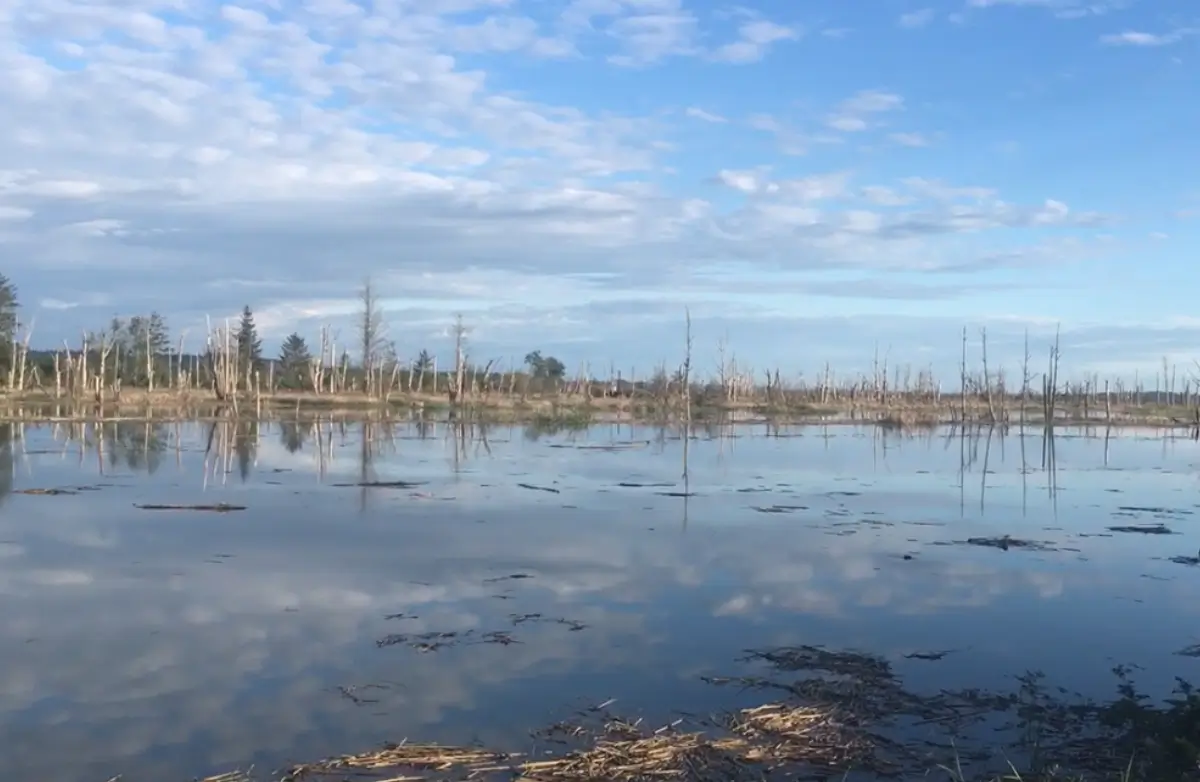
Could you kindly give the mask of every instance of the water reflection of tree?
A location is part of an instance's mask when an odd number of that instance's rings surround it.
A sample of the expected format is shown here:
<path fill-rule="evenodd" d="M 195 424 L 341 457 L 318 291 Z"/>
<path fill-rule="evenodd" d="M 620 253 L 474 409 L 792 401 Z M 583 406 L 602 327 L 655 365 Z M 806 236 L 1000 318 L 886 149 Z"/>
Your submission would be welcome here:
<path fill-rule="evenodd" d="M 592 425 L 588 419 L 564 418 L 545 416 L 540 416 L 525 424 L 523 431 L 524 439 L 534 443 L 543 437 L 564 434 L 577 435 L 586 431 Z"/>
<path fill-rule="evenodd" d="M 14 480 L 15 464 L 13 445 L 14 435 L 14 427 L 12 423 L 0 424 L 0 504 L 4 503 L 12 493 Z"/>
<path fill-rule="evenodd" d="M 852 706 L 851 726 L 871 736 L 879 750 L 880 765 L 901 773 L 919 773 L 937 765 L 962 770 L 966 779 L 1013 771 L 1008 762 L 1028 770 L 1020 779 L 1134 779 L 1146 782 L 1186 782 L 1200 779 L 1200 694 L 1180 678 L 1172 697 L 1157 703 L 1136 689 L 1129 668 L 1116 667 L 1117 693 L 1113 700 L 1098 702 L 1047 685 L 1044 675 L 1033 671 L 1017 677 L 1015 690 L 990 692 L 979 689 L 919 693 L 908 690 L 886 659 L 868 654 L 802 646 L 752 652 L 745 660 L 767 671 L 760 675 L 708 679 L 710 683 L 784 692 L 789 699 L 815 705 Z M 937 661 L 941 654 L 930 654 L 923 659 Z"/>
<path fill-rule="evenodd" d="M 299 421 L 285 421 L 280 423 L 280 444 L 292 455 L 302 450 L 312 429 L 312 423 L 303 423 Z"/>
<path fill-rule="evenodd" d="M 101 435 L 110 467 L 116 469 L 123 466 L 133 472 L 144 471 L 153 475 L 161 465 L 162 456 L 167 449 L 169 435 L 165 424 L 148 421 L 110 421 L 102 424 Z"/>
<path fill-rule="evenodd" d="M 235 423 L 232 444 L 238 467 L 239 476 L 243 482 L 248 480 L 252 467 L 256 462 L 260 423 L 256 420 L 240 420 Z"/>

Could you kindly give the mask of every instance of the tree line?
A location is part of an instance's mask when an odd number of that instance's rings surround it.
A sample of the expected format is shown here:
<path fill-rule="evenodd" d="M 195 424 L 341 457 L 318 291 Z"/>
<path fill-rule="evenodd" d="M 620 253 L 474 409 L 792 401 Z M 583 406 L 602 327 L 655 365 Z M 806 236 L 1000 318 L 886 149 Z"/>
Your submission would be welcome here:
<path fill-rule="evenodd" d="M 17 286 L 6 276 L 0 273 L 0 372 L 10 378 L 9 387 L 29 387 L 32 382 L 16 381 L 18 365 L 33 376 L 36 386 L 63 372 L 64 362 L 78 361 L 99 375 L 100 384 L 143 388 L 182 387 L 207 387 L 214 381 L 216 353 L 228 351 L 237 390 L 321 390 L 328 376 L 340 376 L 341 388 L 378 392 L 384 383 L 416 390 L 423 388 L 428 377 L 437 389 L 436 375 L 462 375 L 480 368 L 471 366 L 466 351 L 467 330 L 460 316 L 455 323 L 455 364 L 438 368 L 436 356 L 424 348 L 411 360 L 402 360 L 394 341 L 387 339 L 385 322 L 374 287 L 368 278 L 360 294 L 362 307 L 355 330 L 355 339 L 339 345 L 330 329 L 321 329 L 320 344 L 314 348 L 298 331 L 286 336 L 276 356 L 266 356 L 252 307 L 248 303 L 222 340 L 215 342 L 210 332 L 204 349 L 189 351 L 182 338 L 174 342 L 165 316 L 157 311 L 123 317 L 114 316 L 105 327 L 83 333 L 79 345 L 47 350 L 34 348 L 29 344 L 33 324 L 22 324 Z M 525 380 L 556 384 L 566 376 L 566 367 L 560 360 L 536 350 L 524 356 Z"/>

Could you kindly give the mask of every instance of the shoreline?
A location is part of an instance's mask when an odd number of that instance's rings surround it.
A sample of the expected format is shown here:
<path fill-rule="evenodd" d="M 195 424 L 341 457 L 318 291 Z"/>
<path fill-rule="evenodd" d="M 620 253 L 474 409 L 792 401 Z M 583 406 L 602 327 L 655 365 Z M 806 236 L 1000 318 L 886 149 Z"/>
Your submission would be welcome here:
<path fill-rule="evenodd" d="M 310 392 L 280 392 L 223 401 L 211 392 L 195 391 L 128 389 L 112 400 L 79 399 L 43 391 L 0 393 L 0 422 L 91 422 L 121 420 L 201 420 L 235 418 L 281 419 L 290 413 L 297 417 L 328 415 L 368 418 L 401 414 L 502 424 L 556 424 L 583 427 L 594 424 L 718 424 L 737 425 L 761 423 L 802 426 L 823 425 L 872 425 L 901 430 L 966 425 L 975 428 L 1047 427 L 1046 413 L 1040 400 L 1010 400 L 991 406 L 950 397 L 938 401 L 897 395 L 885 402 L 844 400 L 779 403 L 751 400 L 728 403 L 695 402 L 689 407 L 679 401 L 648 398 L 489 394 L 450 404 L 445 396 L 426 393 L 396 393 L 382 399 L 361 394 L 317 394 Z M 1068 405 L 1060 396 L 1054 412 L 1052 427 L 1079 426 L 1115 428 L 1150 427 L 1169 429 L 1200 429 L 1200 410 L 1179 404 L 1144 403 L 1101 406 L 1079 402 Z"/>

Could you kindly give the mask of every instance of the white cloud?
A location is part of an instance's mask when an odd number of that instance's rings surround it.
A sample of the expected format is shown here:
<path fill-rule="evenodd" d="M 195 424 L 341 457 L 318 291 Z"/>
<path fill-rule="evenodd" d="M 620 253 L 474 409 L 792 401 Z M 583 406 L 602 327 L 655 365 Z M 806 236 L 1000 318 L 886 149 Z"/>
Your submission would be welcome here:
<path fill-rule="evenodd" d="M 928 25 L 936 17 L 936 12 L 931 8 L 924 8 L 905 13 L 900 16 L 897 23 L 901 27 L 907 29 L 913 29 L 922 28 Z"/>
<path fill-rule="evenodd" d="M 923 134 L 907 132 L 891 133 L 888 138 L 897 144 L 909 147 L 925 147 L 929 145 L 929 141 Z"/>
<path fill-rule="evenodd" d="M 693 55 L 700 51 L 697 41 L 699 21 L 695 14 L 685 8 L 681 0 L 625 0 L 624 8 L 620 2 L 608 4 L 610 11 L 619 15 L 607 28 L 608 33 L 621 44 L 622 51 L 609 57 L 609 61 L 615 64 L 629 66 L 642 66 L 656 63 L 667 57 Z M 589 0 L 576 0 L 587 4 Z"/>
<path fill-rule="evenodd" d="M 33 216 L 34 213 L 32 209 L 0 205 L 0 220 L 18 221 L 25 220 Z"/>
<path fill-rule="evenodd" d="M 1119 46 L 1154 47 L 1165 46 L 1177 43 L 1190 36 L 1197 34 L 1200 30 L 1195 28 L 1180 28 L 1167 33 L 1151 33 L 1136 31 L 1127 31 L 1115 34 L 1109 34 L 1101 37 L 1101 42 L 1107 45 Z"/>
<path fill-rule="evenodd" d="M 758 191 L 763 187 L 759 172 L 743 171 L 722 170 L 717 173 L 718 180 L 726 186 L 745 193 L 753 193 Z"/>
<path fill-rule="evenodd" d="M 727 118 L 719 114 L 695 107 L 690 107 L 685 110 L 686 116 L 707 122 L 717 124 L 723 124 L 728 122 Z"/>
<path fill-rule="evenodd" d="M 713 54 L 715 60 L 732 63 L 745 63 L 758 62 L 764 58 L 773 44 L 788 40 L 795 40 L 800 37 L 797 30 L 764 20 L 757 19 L 743 22 L 738 29 L 738 40 L 718 47 Z"/>
<path fill-rule="evenodd" d="M 854 133 L 864 131 L 873 126 L 875 116 L 903 109 L 903 98 L 893 93 L 877 90 L 864 90 L 839 104 L 826 119 L 826 124 L 832 129 L 843 132 Z"/>
<path fill-rule="evenodd" d="M 879 185 L 870 185 L 862 187 L 862 192 L 865 199 L 871 203 L 886 206 L 899 206 L 908 204 L 913 202 L 912 197 L 900 195 L 892 188 Z"/>

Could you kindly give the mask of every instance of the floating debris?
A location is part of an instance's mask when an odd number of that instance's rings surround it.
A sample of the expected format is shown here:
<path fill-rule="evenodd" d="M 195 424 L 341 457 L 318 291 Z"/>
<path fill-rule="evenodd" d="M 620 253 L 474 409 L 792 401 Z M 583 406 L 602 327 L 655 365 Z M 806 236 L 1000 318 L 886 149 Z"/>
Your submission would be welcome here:
<path fill-rule="evenodd" d="M 1010 537 L 1009 534 L 999 537 L 980 537 L 968 538 L 964 543 L 968 545 L 999 549 L 1005 551 L 1012 549 L 1047 551 L 1053 550 L 1049 543 Z"/>
<path fill-rule="evenodd" d="M 452 631 L 432 632 L 413 634 L 391 634 L 376 641 L 377 648 L 383 648 L 401 645 L 423 652 L 432 652 L 460 643 L 473 635 L 472 629 L 461 632 Z"/>
<path fill-rule="evenodd" d="M 517 486 L 524 489 L 529 490 L 545 492 L 549 493 L 560 494 L 561 490 L 556 488 L 540 486 L 526 483 L 518 483 Z"/>
<path fill-rule="evenodd" d="M 1175 652 L 1175 655 L 1189 657 L 1200 658 L 1200 644 L 1196 644 Z"/>
<path fill-rule="evenodd" d="M 1165 515 L 1192 515 L 1191 511 L 1180 509 L 1173 509 L 1164 507 L 1148 506 L 1119 506 L 1117 510 L 1129 513 L 1145 513 Z"/>
<path fill-rule="evenodd" d="M 411 489 L 428 484 L 427 482 L 413 481 L 367 481 L 344 483 L 335 483 L 330 485 L 339 488 L 377 488 L 400 489 Z"/>
<path fill-rule="evenodd" d="M 514 626 L 530 621 L 540 620 L 542 618 L 542 614 L 538 613 L 530 613 L 528 614 L 510 614 L 510 620 Z"/>
<path fill-rule="evenodd" d="M 957 650 L 942 650 L 944 651 L 924 652 L 915 652 L 903 655 L 907 659 L 926 661 L 938 661 Z"/>
<path fill-rule="evenodd" d="M 522 580 L 531 578 L 534 576 L 524 573 L 515 573 L 517 574 L 506 575 L 484 579 L 483 583 L 495 583 L 512 580 Z"/>
<path fill-rule="evenodd" d="M 16 490 L 14 493 L 27 495 L 44 496 L 75 495 L 79 493 L 78 490 L 59 488 L 31 488 L 29 489 Z"/>
<path fill-rule="evenodd" d="M 255 782 L 249 773 L 241 771 L 234 771 L 203 778 L 197 782 Z M 118 776 L 111 779 L 109 782 L 117 782 L 122 778 Z"/>
<path fill-rule="evenodd" d="M 1111 532 L 1122 533 L 1135 533 L 1157 535 L 1171 535 L 1178 534 L 1166 526 L 1161 524 L 1131 525 L 1126 525 L 1110 526 L 1106 529 Z"/>
<path fill-rule="evenodd" d="M 540 613 L 536 613 L 518 614 L 514 613 L 509 616 L 511 622 L 515 626 L 529 622 L 549 622 L 566 626 L 568 630 L 573 632 L 585 629 L 588 625 L 580 621 L 564 618 L 556 618 L 546 617 Z"/>
<path fill-rule="evenodd" d="M 574 632 L 585 629 L 589 626 L 579 621 L 560 618 L 554 621 L 559 624 L 567 626 L 569 631 Z"/>
<path fill-rule="evenodd" d="M 397 770 L 404 769 L 418 771 L 442 772 L 457 769 L 468 769 L 480 773 L 502 770 L 515 756 L 473 748 L 451 747 L 434 744 L 393 744 L 374 752 L 352 755 L 346 755 L 311 764 L 297 765 L 290 769 L 283 778 L 289 782 L 310 777 L 334 775 L 341 772 Z"/>
<path fill-rule="evenodd" d="M 357 693 L 366 691 L 381 690 L 386 691 L 393 688 L 387 685 L 374 683 L 362 685 L 338 685 L 335 690 L 344 698 L 350 701 L 356 705 L 374 705 L 379 703 L 381 699 L 363 696 Z"/>
<path fill-rule="evenodd" d="M 809 510 L 809 506 L 797 505 L 785 505 L 778 504 L 767 506 L 752 506 L 752 510 L 760 513 L 775 514 L 783 514 Z"/>
<path fill-rule="evenodd" d="M 247 510 L 247 506 L 224 503 L 187 505 L 165 504 L 135 504 L 134 507 L 138 509 L 160 511 L 202 511 L 222 513 Z"/>
<path fill-rule="evenodd" d="M 637 441 L 619 442 L 608 444 L 551 444 L 547 447 L 554 449 L 589 450 L 594 451 L 618 451 L 644 448 L 650 445 L 651 441 L 647 440 Z"/>
<path fill-rule="evenodd" d="M 684 491 L 665 491 L 663 492 L 655 492 L 656 495 L 660 496 L 680 498 L 684 498 L 696 496 L 696 492 Z"/>
<path fill-rule="evenodd" d="M 637 483 L 638 482 L 618 482 L 616 486 L 624 488 L 671 488 L 677 484 L 667 482 Z"/>

